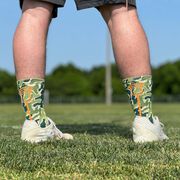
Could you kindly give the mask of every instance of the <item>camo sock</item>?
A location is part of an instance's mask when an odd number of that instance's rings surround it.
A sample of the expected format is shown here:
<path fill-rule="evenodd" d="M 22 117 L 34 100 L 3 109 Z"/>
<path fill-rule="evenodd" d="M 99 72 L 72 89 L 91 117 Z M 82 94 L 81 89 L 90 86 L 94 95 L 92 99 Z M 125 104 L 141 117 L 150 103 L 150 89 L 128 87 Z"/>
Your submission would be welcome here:
<path fill-rule="evenodd" d="M 43 96 L 45 85 L 45 83 L 43 79 L 28 79 L 24 80 L 21 80 L 17 81 L 17 85 L 19 93 L 19 94 L 21 98 L 22 105 L 26 114 L 26 120 L 31 120 L 36 121 L 38 125 L 42 128 L 44 128 L 50 124 L 50 123 L 46 115 L 44 108 L 43 100 Z"/>
<path fill-rule="evenodd" d="M 135 116 L 139 116 L 148 117 L 151 122 L 153 122 L 152 105 L 151 99 L 152 93 L 152 77 L 151 75 L 147 75 L 147 76 L 134 77 L 125 79 L 124 78 L 123 83 L 129 97 L 130 101 L 131 104 L 135 114 Z"/>

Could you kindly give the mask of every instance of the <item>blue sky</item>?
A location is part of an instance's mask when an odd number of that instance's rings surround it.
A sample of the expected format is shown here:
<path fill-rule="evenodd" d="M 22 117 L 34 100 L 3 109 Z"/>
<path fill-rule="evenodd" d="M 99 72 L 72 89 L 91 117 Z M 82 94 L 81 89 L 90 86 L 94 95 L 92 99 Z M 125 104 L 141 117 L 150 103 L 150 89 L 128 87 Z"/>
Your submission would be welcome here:
<path fill-rule="evenodd" d="M 47 57 L 47 73 L 51 72 L 58 64 L 65 64 L 71 62 L 82 68 L 89 69 L 95 65 L 104 64 L 105 60 L 105 46 L 107 29 L 99 13 L 93 8 L 86 10 L 76 11 L 75 3 L 71 0 L 68 0 L 64 8 L 59 10 L 59 17 L 52 22 L 48 36 Z M 147 34 L 149 41 L 151 53 L 151 60 L 153 67 L 166 62 L 174 60 L 180 57 L 180 13 L 179 9 L 180 5 L 180 0 L 160 0 L 156 1 L 144 0 L 137 0 L 139 16 Z M 0 68 L 8 71 L 14 73 L 13 57 L 12 52 L 12 40 L 15 29 L 21 14 L 18 4 L 18 0 L 6 0 L 1 2 L 0 21 Z M 113 61 L 113 55 L 112 57 L 112 63 Z"/>

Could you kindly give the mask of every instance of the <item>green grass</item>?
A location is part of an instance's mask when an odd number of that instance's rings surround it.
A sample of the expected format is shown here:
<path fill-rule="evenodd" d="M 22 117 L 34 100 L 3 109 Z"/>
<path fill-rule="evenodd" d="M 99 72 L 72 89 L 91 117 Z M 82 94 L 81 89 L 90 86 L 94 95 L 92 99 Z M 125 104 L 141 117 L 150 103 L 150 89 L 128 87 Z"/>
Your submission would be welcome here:
<path fill-rule="evenodd" d="M 15 105 L 0 105 L 0 179 L 78 179 L 99 179 L 97 180 L 106 179 L 169 179 L 180 179 L 180 104 L 154 104 L 154 113 L 160 117 L 161 121 L 165 124 L 167 133 L 170 138 L 168 141 L 142 144 L 137 144 L 133 143 L 132 138 L 131 126 L 133 118 L 129 105 L 125 104 L 119 104 L 108 107 L 104 105 L 90 104 L 92 105 L 51 105 L 46 108 L 48 114 L 56 123 L 63 132 L 71 132 L 74 136 L 74 141 L 54 141 L 37 144 L 30 144 L 20 140 L 21 127 L 24 117 L 21 106 Z"/>

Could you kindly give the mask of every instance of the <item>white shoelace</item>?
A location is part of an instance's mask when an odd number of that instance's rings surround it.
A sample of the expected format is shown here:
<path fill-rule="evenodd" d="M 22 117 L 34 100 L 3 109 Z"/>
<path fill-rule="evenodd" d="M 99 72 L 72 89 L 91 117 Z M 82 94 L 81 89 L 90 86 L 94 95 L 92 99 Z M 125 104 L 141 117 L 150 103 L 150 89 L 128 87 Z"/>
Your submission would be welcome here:
<path fill-rule="evenodd" d="M 163 128 L 164 130 L 164 124 L 160 122 L 158 117 L 157 116 L 153 117 L 158 121 L 160 125 L 161 133 L 163 133 L 164 134 Z"/>
<path fill-rule="evenodd" d="M 58 129 L 53 121 L 49 118 L 48 119 L 54 127 L 57 133 L 56 132 L 56 137 L 57 135 L 60 139 L 61 138 L 63 137 L 63 133 Z"/>

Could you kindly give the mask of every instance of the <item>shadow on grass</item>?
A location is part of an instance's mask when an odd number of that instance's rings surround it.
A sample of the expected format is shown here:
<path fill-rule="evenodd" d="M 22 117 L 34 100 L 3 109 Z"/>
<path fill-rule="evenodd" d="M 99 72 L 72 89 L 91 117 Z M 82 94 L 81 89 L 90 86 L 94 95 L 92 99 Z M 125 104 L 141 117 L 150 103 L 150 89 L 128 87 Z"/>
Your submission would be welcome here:
<path fill-rule="evenodd" d="M 101 123 L 103 124 L 97 123 L 98 124 L 92 123 L 94 124 L 77 124 L 61 125 L 57 125 L 58 128 L 62 130 L 62 132 L 66 132 L 74 134 L 74 133 L 78 133 L 82 134 L 86 133 L 92 135 L 97 135 L 110 134 L 114 134 L 123 137 L 128 138 L 128 139 L 132 137 L 132 133 L 130 128 L 125 126 L 114 125 L 109 123 Z"/>
<path fill-rule="evenodd" d="M 26 143 L 20 140 L 20 138 L 17 142 L 15 137 L 7 137 L 0 139 L 1 146 L 0 151 L 0 165 L 4 167 L 5 169 L 9 170 L 13 170 L 18 173 L 24 172 L 26 173 L 38 171 L 42 168 L 46 168 L 50 169 L 53 174 L 54 168 L 54 163 L 60 167 L 61 172 L 69 172 L 64 170 L 62 164 L 69 160 L 71 154 L 73 161 L 72 159 L 71 163 L 75 163 L 77 157 L 82 158 L 85 156 L 77 151 L 82 151 L 81 143 L 75 144 L 77 142 L 70 142 L 70 144 L 62 143 L 59 148 L 59 143 L 54 143 L 52 144 L 48 142 L 44 142 L 39 145 L 35 144 Z M 64 132 L 68 132 L 73 134 L 77 133 L 82 134 L 86 133 L 92 135 L 114 135 L 128 139 L 131 138 L 130 128 L 125 126 L 108 123 L 95 123 L 91 124 L 74 124 L 56 125 Z M 109 152 L 108 148 L 104 148 L 108 146 L 106 142 L 100 149 L 94 150 L 93 147 L 98 144 L 95 143 L 91 144 L 82 144 L 82 146 L 86 151 L 92 150 L 92 154 L 99 157 L 104 156 L 101 149 Z M 88 155 L 86 161 L 89 162 L 92 157 Z M 113 158 L 117 150 L 113 150 Z M 72 147 L 76 149 L 73 152 Z M 55 160 L 58 155 L 58 161 Z M 63 157 L 67 155 L 67 159 Z M 80 158 L 78 162 L 81 162 Z M 91 145 L 92 147 L 87 147 Z M 62 156 L 59 155 L 62 153 Z"/>

